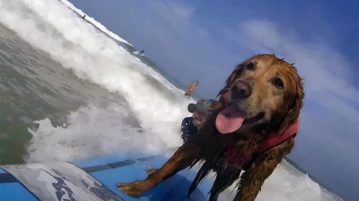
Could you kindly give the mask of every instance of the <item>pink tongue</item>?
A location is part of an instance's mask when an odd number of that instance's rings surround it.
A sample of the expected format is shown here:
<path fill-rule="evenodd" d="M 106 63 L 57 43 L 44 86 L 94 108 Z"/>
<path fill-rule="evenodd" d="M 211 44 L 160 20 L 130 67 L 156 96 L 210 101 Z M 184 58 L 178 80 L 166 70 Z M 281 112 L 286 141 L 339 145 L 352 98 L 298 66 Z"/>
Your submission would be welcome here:
<path fill-rule="evenodd" d="M 230 108 L 226 108 L 217 115 L 215 124 L 218 131 L 222 134 L 226 134 L 231 133 L 237 130 L 241 127 L 244 120 L 244 118 L 242 117 L 228 117 L 223 113 L 228 112 L 229 109 L 230 111 Z"/>

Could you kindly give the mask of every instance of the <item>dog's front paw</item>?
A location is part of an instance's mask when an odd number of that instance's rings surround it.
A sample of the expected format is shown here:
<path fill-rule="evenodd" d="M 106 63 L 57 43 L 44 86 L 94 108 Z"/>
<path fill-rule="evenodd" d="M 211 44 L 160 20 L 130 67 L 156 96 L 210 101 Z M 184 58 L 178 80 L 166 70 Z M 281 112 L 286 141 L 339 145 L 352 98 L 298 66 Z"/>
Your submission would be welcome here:
<path fill-rule="evenodd" d="M 128 195 L 132 196 L 133 197 L 139 197 L 143 192 L 147 190 L 146 186 L 144 182 L 138 181 L 140 182 L 134 182 L 125 184 L 121 184 L 121 183 L 117 185 L 117 188 L 122 191 Z"/>

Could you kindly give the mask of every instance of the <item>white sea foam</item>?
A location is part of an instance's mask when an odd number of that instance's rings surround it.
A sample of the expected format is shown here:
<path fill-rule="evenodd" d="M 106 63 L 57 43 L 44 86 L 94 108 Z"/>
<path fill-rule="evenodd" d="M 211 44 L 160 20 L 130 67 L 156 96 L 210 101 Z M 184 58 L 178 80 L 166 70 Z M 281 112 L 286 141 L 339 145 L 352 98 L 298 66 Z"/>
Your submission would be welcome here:
<path fill-rule="evenodd" d="M 341 198 L 328 191 L 315 182 L 306 175 L 299 171 L 287 162 L 283 161 L 275 170 L 271 176 L 265 181 L 258 196 L 257 195 L 256 201 L 266 201 L 270 200 L 277 201 L 319 201 L 327 201 L 331 200 L 342 201 Z M 226 192 L 219 196 L 219 201 L 225 201 L 232 200 L 235 195 L 235 185 L 232 185 Z"/>
<path fill-rule="evenodd" d="M 105 106 L 101 106 L 92 104 L 80 108 L 79 110 L 68 115 L 68 124 L 60 127 L 54 127 L 48 118 L 41 120 L 35 122 L 41 126 L 36 130 L 28 129 L 34 136 L 29 144 L 27 157 L 27 161 L 31 162 L 55 160 L 66 161 L 114 153 L 124 154 L 144 152 L 148 153 L 157 154 L 162 150 L 168 146 L 168 142 L 164 140 L 156 130 L 142 130 L 133 120 L 127 106 L 115 103 Z M 168 131 L 173 134 L 179 134 L 178 129 L 170 123 L 162 122 L 161 125 L 162 129 Z M 172 141 L 176 140 L 177 138 L 172 139 Z"/>
<path fill-rule="evenodd" d="M 122 94 L 126 99 L 129 105 L 122 103 L 115 103 L 105 106 L 100 106 L 91 103 L 68 115 L 68 124 L 61 127 L 54 127 L 48 118 L 36 122 L 40 125 L 38 130 L 30 130 L 33 136 L 28 148 L 28 161 L 62 160 L 71 160 L 95 155 L 118 152 L 125 154 L 131 152 L 158 152 L 172 146 L 176 146 L 180 144 L 178 128 L 181 118 L 188 115 L 185 109 L 189 101 L 182 96 L 183 92 L 172 85 L 159 74 L 132 56 L 110 39 L 80 18 L 71 10 L 58 1 L 48 0 L 0 0 L 0 22 L 18 34 L 23 40 L 47 53 L 55 60 L 62 64 L 64 68 L 70 69 L 81 79 L 87 79 L 102 86 L 110 91 Z M 320 201 L 325 200 L 340 200 L 335 196 L 331 195 L 307 176 L 297 171 L 288 164 L 284 164 L 275 170 L 273 174 L 265 183 L 257 200 L 296 200 Z M 234 195 L 229 190 L 221 195 L 220 200 L 227 200 Z M 138 125 L 131 124 L 129 120 L 132 111 L 138 121 Z"/>

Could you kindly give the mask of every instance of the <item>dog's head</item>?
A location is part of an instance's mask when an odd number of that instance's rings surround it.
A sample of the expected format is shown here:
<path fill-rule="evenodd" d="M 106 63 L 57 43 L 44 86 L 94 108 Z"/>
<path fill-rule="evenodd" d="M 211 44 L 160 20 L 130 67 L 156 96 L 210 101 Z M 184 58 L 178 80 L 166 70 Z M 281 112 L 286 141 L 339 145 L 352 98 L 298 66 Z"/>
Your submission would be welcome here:
<path fill-rule="evenodd" d="M 216 127 L 220 133 L 231 133 L 243 129 L 247 129 L 259 127 L 264 129 L 268 132 L 280 132 L 294 122 L 298 118 L 304 95 L 301 79 L 297 73 L 296 69 L 290 64 L 283 60 L 278 58 L 274 55 L 264 55 L 257 55 L 238 65 L 225 82 L 225 88 L 220 92 L 222 97 L 226 103 L 223 109 L 219 113 L 216 120 Z"/>

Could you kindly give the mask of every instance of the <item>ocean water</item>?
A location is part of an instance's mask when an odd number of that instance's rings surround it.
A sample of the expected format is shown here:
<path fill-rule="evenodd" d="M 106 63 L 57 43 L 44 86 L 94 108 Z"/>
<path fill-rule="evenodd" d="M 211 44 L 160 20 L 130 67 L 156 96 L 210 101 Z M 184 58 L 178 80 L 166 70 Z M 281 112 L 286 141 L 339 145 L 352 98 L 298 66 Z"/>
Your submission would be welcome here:
<path fill-rule="evenodd" d="M 181 142 L 179 130 L 179 124 L 182 118 L 189 115 L 186 109 L 188 103 L 196 100 L 184 98 L 180 83 L 169 77 L 149 59 L 132 53 L 136 50 L 131 44 L 112 33 L 89 16 L 85 20 L 80 17 L 83 13 L 66 1 L 35 0 L 0 0 L 0 160 L 0 164 L 23 163 L 62 160 L 71 161 L 114 153 L 129 155 L 136 153 L 157 154 L 166 149 L 179 146 Z M 341 200 L 337 196 L 329 192 L 285 161 L 265 183 L 257 200 Z M 231 188 L 222 195 L 221 200 L 226 200 L 233 194 Z"/>

